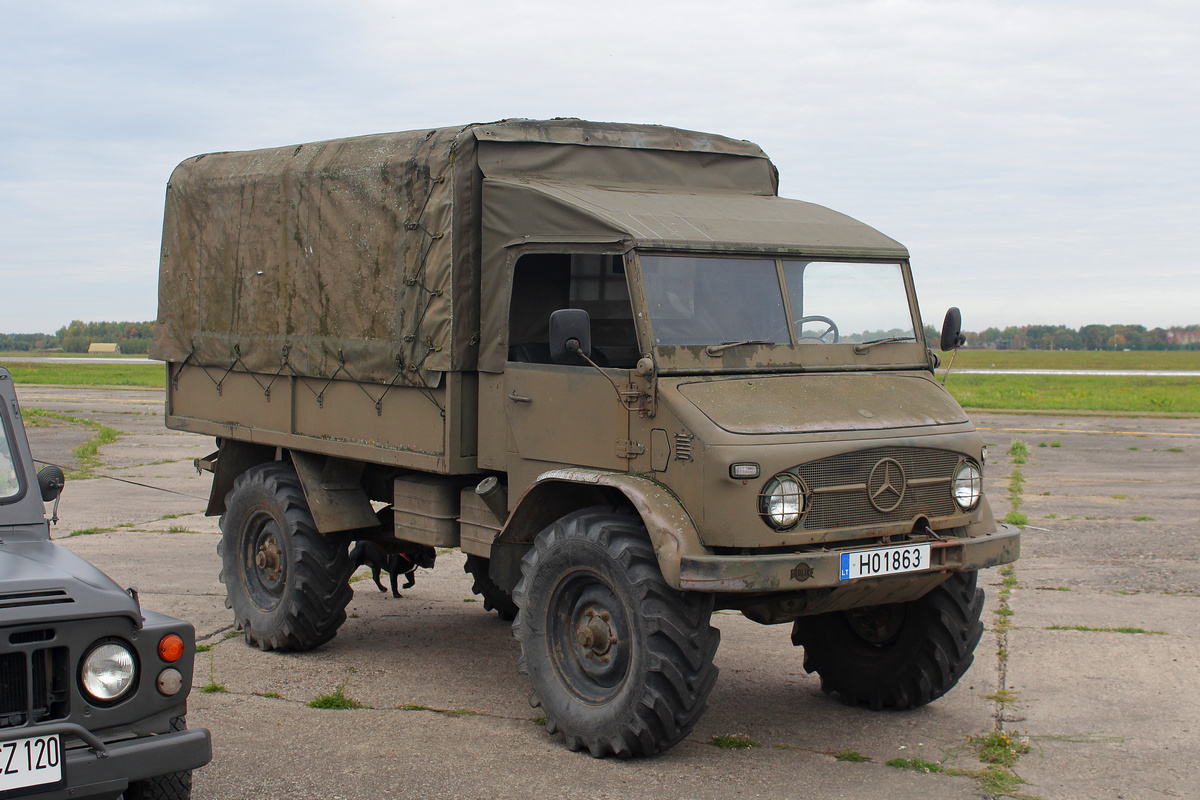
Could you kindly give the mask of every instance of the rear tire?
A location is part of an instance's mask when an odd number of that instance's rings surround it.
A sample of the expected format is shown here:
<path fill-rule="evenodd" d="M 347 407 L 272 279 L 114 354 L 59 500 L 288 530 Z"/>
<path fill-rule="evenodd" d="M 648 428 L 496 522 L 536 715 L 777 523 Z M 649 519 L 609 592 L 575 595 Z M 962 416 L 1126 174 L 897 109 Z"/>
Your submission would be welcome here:
<path fill-rule="evenodd" d="M 874 710 L 887 709 L 903 710 L 923 706 L 948 692 L 969 668 L 983 629 L 980 619 L 985 593 L 977 587 L 977 572 L 955 573 L 922 598 L 908 602 L 797 618 L 792 632 L 793 645 L 804 647 L 804 669 L 820 674 L 822 691 L 837 694 L 846 705 L 865 705 Z"/>
<path fill-rule="evenodd" d="M 479 556 L 468 555 L 464 567 L 464 571 L 473 577 L 472 592 L 482 598 L 484 609 L 488 611 L 495 610 L 503 621 L 511 621 L 516 617 L 518 609 L 511 595 L 495 583 L 490 576 L 489 570 L 490 560 Z"/>
<path fill-rule="evenodd" d="M 530 705 L 542 709 L 549 733 L 562 733 L 569 750 L 586 750 L 593 756 L 648 756 L 664 751 L 686 737 L 707 708 L 706 700 L 719 672 L 712 662 L 721 636 L 709 623 L 714 603 L 712 595 L 680 592 L 667 585 L 641 519 L 628 512 L 610 508 L 590 508 L 567 515 L 541 532 L 521 563 L 523 576 L 513 595 L 519 610 L 513 629 L 521 645 L 519 668 L 531 681 Z"/>
<path fill-rule="evenodd" d="M 271 462 L 255 466 L 238 477 L 226 499 L 226 511 L 219 520 L 223 535 L 218 545 L 223 567 L 220 577 L 226 586 L 227 606 L 233 609 L 237 626 L 243 631 L 246 642 L 266 650 L 296 651 L 312 649 L 332 639 L 346 618 L 345 608 L 353 594 L 348 582 L 352 569 L 345 541 L 318 533 L 296 472 L 289 462 Z"/>

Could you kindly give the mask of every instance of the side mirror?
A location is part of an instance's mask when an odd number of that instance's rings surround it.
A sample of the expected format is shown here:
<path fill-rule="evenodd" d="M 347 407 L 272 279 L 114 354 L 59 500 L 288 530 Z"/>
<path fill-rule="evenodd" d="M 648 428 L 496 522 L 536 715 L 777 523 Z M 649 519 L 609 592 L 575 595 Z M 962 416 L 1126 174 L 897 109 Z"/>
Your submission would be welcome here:
<path fill-rule="evenodd" d="M 55 465 L 46 465 L 37 472 L 38 483 L 42 499 L 45 503 L 57 500 L 65 486 L 65 476 L 63 470 Z"/>
<path fill-rule="evenodd" d="M 591 343 L 590 318 L 586 310 L 579 309 L 559 309 L 551 314 L 549 322 L 549 346 L 551 358 L 554 363 L 565 363 L 573 361 L 581 354 L 587 358 L 591 358 Z"/>
<path fill-rule="evenodd" d="M 965 338 L 961 332 L 961 311 L 956 307 L 951 307 L 945 316 L 940 339 L 940 350 L 945 351 L 955 350 L 966 342 Z"/>

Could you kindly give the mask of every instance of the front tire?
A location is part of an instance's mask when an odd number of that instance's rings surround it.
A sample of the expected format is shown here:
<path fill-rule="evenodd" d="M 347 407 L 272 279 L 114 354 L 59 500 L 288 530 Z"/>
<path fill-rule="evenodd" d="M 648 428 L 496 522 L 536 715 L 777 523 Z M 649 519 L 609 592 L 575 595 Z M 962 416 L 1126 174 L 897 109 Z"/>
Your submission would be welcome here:
<path fill-rule="evenodd" d="M 346 618 L 345 608 L 353 594 L 348 582 L 352 569 L 345 542 L 318 533 L 294 467 L 288 462 L 269 462 L 252 468 L 238 477 L 226 499 L 226 511 L 219 521 L 223 533 L 217 549 L 222 558 L 221 580 L 226 584 L 227 602 L 247 643 L 268 650 L 294 651 L 312 649 L 332 639 Z"/>
<path fill-rule="evenodd" d="M 876 711 L 885 708 L 901 710 L 922 706 L 942 696 L 954 686 L 970 666 L 983 629 L 980 619 L 984 602 L 984 592 L 977 588 L 977 572 L 955 573 L 923 597 L 909 602 L 797 618 L 792 633 L 793 645 L 804 647 L 804 669 L 820 674 L 822 691 L 837 694 L 846 705 L 865 705 Z"/>
<path fill-rule="evenodd" d="M 590 508 L 567 515 L 541 532 L 522 562 L 522 577 L 513 594 L 519 610 L 513 629 L 521 645 L 519 668 L 531 681 L 530 705 L 542 709 L 549 733 L 562 733 L 569 750 L 587 750 L 593 756 L 648 756 L 664 751 L 686 737 L 703 713 L 718 671 L 713 662 L 721 634 L 709 624 L 714 602 L 711 595 L 678 592 L 667 584 L 659 569 L 655 552 L 638 516 L 613 508 Z"/>
<path fill-rule="evenodd" d="M 187 770 L 153 777 L 140 781 L 132 782 L 123 794 L 122 800 L 190 800 L 192 792 L 192 770 Z M 171 731 L 185 730 L 187 726 L 185 717 L 175 717 L 170 720 Z"/>

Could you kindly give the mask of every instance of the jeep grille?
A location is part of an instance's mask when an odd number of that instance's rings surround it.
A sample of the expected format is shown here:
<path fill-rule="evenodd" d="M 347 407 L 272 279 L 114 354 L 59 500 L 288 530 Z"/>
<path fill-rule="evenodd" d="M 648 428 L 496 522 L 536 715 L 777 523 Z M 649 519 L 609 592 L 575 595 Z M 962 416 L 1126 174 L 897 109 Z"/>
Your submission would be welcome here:
<path fill-rule="evenodd" d="M 23 651 L 0 653 L 0 729 L 67 717 L 69 712 L 68 695 L 69 676 L 68 647 L 55 647 Z"/>

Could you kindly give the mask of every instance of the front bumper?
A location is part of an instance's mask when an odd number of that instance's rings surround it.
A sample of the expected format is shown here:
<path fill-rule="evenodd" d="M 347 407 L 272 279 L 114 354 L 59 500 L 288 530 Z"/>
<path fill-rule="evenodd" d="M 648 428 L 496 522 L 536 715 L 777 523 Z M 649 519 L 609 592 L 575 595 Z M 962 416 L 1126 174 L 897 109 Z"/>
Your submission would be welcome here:
<path fill-rule="evenodd" d="M 867 578 L 843 581 L 840 576 L 840 559 L 842 550 L 827 550 L 764 556 L 688 555 L 682 557 L 680 567 L 680 590 L 714 593 L 772 593 L 848 587 L 861 582 L 882 583 L 890 578 Z M 932 570 L 928 574 L 971 571 L 1013 562 L 1020 556 L 1020 529 L 998 522 L 996 533 L 968 539 L 951 539 L 931 542 Z M 893 578 L 912 578 L 923 573 L 903 573 Z M 843 550 L 861 550 L 866 548 L 857 547 Z"/>
<path fill-rule="evenodd" d="M 21 791 L 20 796 L 32 800 L 79 800 L 86 797 L 95 800 L 115 800 L 123 794 L 131 782 L 202 767 L 211 760 L 211 738 L 208 729 L 195 728 L 105 743 L 81 727 L 71 723 L 52 723 L 48 724 L 5 729 L 0 735 L 0 741 L 57 733 L 63 737 L 65 746 L 72 736 L 85 742 L 82 746 L 69 745 L 64 754 L 63 770 L 66 785 L 39 792 L 35 786 Z"/>

